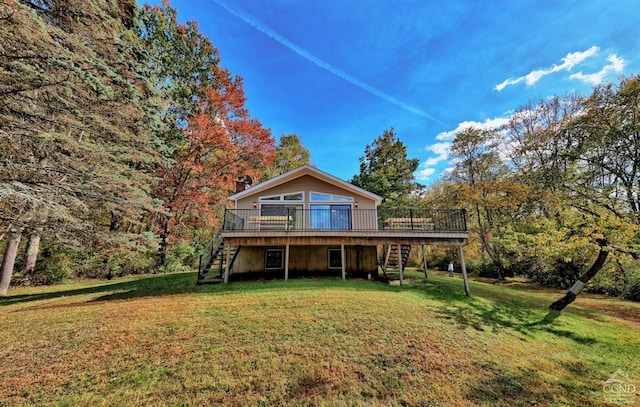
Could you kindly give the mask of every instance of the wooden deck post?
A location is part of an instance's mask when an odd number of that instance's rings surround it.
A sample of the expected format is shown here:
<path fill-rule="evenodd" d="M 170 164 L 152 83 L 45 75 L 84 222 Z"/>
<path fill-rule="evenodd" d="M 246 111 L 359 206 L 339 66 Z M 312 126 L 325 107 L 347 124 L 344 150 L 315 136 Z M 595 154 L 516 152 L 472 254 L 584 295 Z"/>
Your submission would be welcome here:
<path fill-rule="evenodd" d="M 285 277 L 285 281 L 287 281 L 289 276 L 289 260 L 290 246 L 288 242 L 285 246 L 285 259 L 284 265 Z"/>
<path fill-rule="evenodd" d="M 399 244 L 397 244 L 398 256 L 398 261 L 400 276 L 400 286 L 403 286 L 403 271 L 404 273 L 403 264 L 403 260 L 402 256 L 401 245 Z"/>
<path fill-rule="evenodd" d="M 384 256 L 384 260 L 383 271 L 385 274 L 386 276 L 386 271 L 388 266 L 389 256 L 390 258 L 390 253 L 392 248 L 392 244 L 389 244 L 388 243 L 386 252 Z"/>
<path fill-rule="evenodd" d="M 230 272 L 230 268 L 231 264 L 230 265 L 231 259 L 231 250 L 230 246 L 225 248 L 226 252 L 225 266 L 224 277 L 224 283 L 228 283 L 229 276 Z"/>
<path fill-rule="evenodd" d="M 423 245 L 425 244 L 421 245 L 422 253 L 422 262 L 425 278 L 428 279 L 427 265 L 427 261 L 425 245 Z"/>
<path fill-rule="evenodd" d="M 463 250 L 463 246 L 459 244 L 458 248 L 461 265 L 462 272 L 463 276 L 465 295 L 469 296 L 470 294 L 467 272 L 466 267 Z"/>
<path fill-rule="evenodd" d="M 341 264 L 342 280 L 345 281 L 346 279 L 346 257 L 345 248 L 344 244 L 341 244 Z"/>

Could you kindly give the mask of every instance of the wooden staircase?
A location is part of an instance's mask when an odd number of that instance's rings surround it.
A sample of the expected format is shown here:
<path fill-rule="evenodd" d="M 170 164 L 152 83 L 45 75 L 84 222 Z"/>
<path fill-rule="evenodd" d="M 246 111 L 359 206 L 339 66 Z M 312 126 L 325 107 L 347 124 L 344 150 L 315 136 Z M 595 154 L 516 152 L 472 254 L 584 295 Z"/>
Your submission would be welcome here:
<path fill-rule="evenodd" d="M 400 260 L 402 265 L 402 270 L 406 267 L 411 250 L 412 246 L 410 245 L 400 245 L 400 255 L 398 252 L 398 245 L 392 244 L 387 244 L 383 246 L 383 255 L 381 261 L 381 266 L 384 274 L 387 277 L 386 273 L 387 269 L 400 269 Z"/>
<path fill-rule="evenodd" d="M 229 260 L 229 269 L 233 265 L 241 246 L 226 246 L 220 229 L 214 236 L 201 254 L 199 260 L 198 275 L 196 285 L 209 284 L 214 284 L 224 282 L 224 275 L 227 265 L 227 257 Z M 218 272 L 213 274 L 213 276 L 207 276 L 211 270 L 215 270 Z M 229 253 L 227 256 L 227 250 Z"/>

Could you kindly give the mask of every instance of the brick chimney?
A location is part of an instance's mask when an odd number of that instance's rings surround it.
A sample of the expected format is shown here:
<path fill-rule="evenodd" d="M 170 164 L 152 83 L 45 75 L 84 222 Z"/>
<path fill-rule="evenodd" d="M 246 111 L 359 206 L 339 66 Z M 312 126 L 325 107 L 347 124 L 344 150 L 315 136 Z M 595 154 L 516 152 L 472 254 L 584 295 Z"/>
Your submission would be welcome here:
<path fill-rule="evenodd" d="M 242 192 L 243 191 L 247 189 L 247 183 L 244 177 L 240 177 L 236 182 L 236 193 Z"/>
<path fill-rule="evenodd" d="M 236 181 L 236 193 L 242 192 L 252 185 L 253 181 L 251 177 L 247 175 L 243 176 L 238 176 L 237 180 Z"/>

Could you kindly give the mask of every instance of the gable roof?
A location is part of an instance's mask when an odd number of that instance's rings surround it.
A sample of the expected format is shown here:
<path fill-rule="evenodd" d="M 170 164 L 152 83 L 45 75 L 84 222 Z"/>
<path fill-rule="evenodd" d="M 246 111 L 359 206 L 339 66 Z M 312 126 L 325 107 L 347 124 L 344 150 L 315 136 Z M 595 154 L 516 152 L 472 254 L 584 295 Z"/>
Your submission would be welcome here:
<path fill-rule="evenodd" d="M 325 182 L 352 192 L 352 193 L 367 197 L 373 200 L 379 205 L 382 201 L 382 197 L 358 187 L 348 182 L 342 180 L 330 174 L 309 165 L 304 165 L 266 181 L 255 186 L 230 196 L 228 200 L 236 201 L 247 196 L 250 196 L 276 186 L 286 183 L 303 176 L 308 175 Z"/>

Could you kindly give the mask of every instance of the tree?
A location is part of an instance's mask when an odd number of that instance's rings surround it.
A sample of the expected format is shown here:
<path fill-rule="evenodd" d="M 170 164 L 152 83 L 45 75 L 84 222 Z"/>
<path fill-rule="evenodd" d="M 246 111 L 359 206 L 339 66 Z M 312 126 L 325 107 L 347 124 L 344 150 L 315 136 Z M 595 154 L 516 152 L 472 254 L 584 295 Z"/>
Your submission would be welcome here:
<path fill-rule="evenodd" d="M 25 275 L 30 276 L 34 274 L 40 245 L 41 237 L 41 231 L 37 230 L 33 230 L 29 235 L 26 252 L 25 253 L 25 265 L 24 269 Z"/>
<path fill-rule="evenodd" d="M 411 196 L 421 193 L 424 187 L 415 181 L 414 172 L 418 169 L 419 159 L 407 159 L 407 148 L 401 141 L 396 139 L 396 135 L 393 128 L 387 130 L 371 144 L 366 146 L 364 156 L 359 158 L 360 166 L 360 173 L 352 178 L 351 183 L 384 198 L 383 205 L 389 207 L 406 205 L 409 201 Z"/>
<path fill-rule="evenodd" d="M 159 209 L 147 192 L 151 181 L 150 170 L 157 161 L 148 130 L 150 121 L 146 96 L 148 88 L 140 73 L 142 69 L 131 30 L 136 6 L 132 0 L 104 1 L 87 1 L 26 0 L 11 2 L 0 7 L 0 39 L 3 49 L 0 59 L 0 141 L 0 222 L 11 229 L 30 232 L 42 228 L 42 237 L 81 247 L 89 236 L 103 235 L 102 242 L 108 246 L 114 242 L 102 223 L 104 214 L 117 213 L 127 222 L 137 223 L 142 212 Z M 12 275 L 6 268 L 2 275 Z M 4 267 L 13 266 L 8 260 Z"/>
<path fill-rule="evenodd" d="M 6 296 L 11 281 L 16 257 L 17 256 L 18 248 L 24 228 L 20 227 L 17 229 L 11 229 L 9 237 L 2 260 L 0 274 L 0 296 Z"/>
<path fill-rule="evenodd" d="M 487 254 L 491 260 L 499 279 L 504 279 L 507 270 L 506 259 L 505 234 L 513 232 L 514 220 L 523 204 L 522 198 L 526 196 L 526 187 L 512 178 L 508 167 L 501 158 L 498 148 L 502 140 L 501 133 L 495 130 L 484 130 L 471 127 L 456 133 L 451 149 L 451 155 L 455 165 L 450 175 L 451 182 L 455 183 L 459 201 L 467 203 L 471 217 L 475 220 L 476 230 L 481 241 L 482 252 Z"/>
<path fill-rule="evenodd" d="M 233 190 L 238 174 L 248 175 L 256 178 L 261 175 L 259 169 L 269 165 L 273 157 L 274 143 L 269 130 L 263 128 L 259 121 L 252 119 L 244 106 L 245 98 L 240 77 L 232 78 L 228 71 L 219 69 L 216 74 L 221 84 L 221 89 L 210 89 L 206 92 L 207 98 L 199 112 L 191 117 L 185 133 L 187 142 L 177 150 L 172 163 L 162 166 L 159 171 L 159 182 L 156 188 L 156 195 L 162 199 L 169 215 L 162 220 L 161 241 L 159 256 L 160 264 L 164 264 L 167 248 L 176 238 L 189 238 L 198 227 L 213 225 L 220 209 L 224 207 L 226 198 Z"/>
<path fill-rule="evenodd" d="M 567 156 L 572 164 L 572 179 L 565 186 L 572 205 L 588 219 L 589 223 L 598 226 L 592 233 L 592 241 L 599 246 L 598 256 L 589 270 L 583 274 L 563 297 L 552 304 L 550 308 L 560 311 L 570 304 L 593 277 L 602 269 L 609 254 L 613 251 L 630 255 L 636 259 L 640 257 L 640 167 L 640 75 L 622 79 L 618 85 L 609 84 L 596 87 L 590 97 L 583 101 L 584 113 L 577 116 L 572 126 L 571 136 L 575 141 L 567 151 Z"/>
<path fill-rule="evenodd" d="M 161 266 L 165 265 L 168 250 L 177 241 L 189 241 L 198 234 L 198 229 L 212 227 L 239 175 L 262 176 L 261 170 L 270 164 L 273 157 L 274 143 L 269 130 L 263 128 L 260 122 L 251 117 L 245 106 L 246 101 L 241 77 L 232 75 L 227 69 L 222 68 L 219 50 L 199 31 L 196 22 L 178 23 L 177 12 L 166 0 L 161 5 L 145 6 L 138 21 L 137 31 L 151 60 L 152 73 L 159 91 L 162 125 L 152 130 L 165 157 L 157 172 L 158 180 L 153 189 L 154 195 L 162 201 L 166 211 L 157 216 L 157 226 L 160 239 L 158 261 Z"/>
<path fill-rule="evenodd" d="M 197 22 L 191 21 L 181 25 L 177 20 L 177 10 L 171 7 L 167 0 L 163 0 L 160 5 L 146 5 L 140 10 L 135 22 L 134 28 L 141 45 L 141 52 L 148 61 L 146 75 L 154 92 L 154 112 L 159 116 L 158 121 L 152 129 L 158 148 L 170 161 L 186 140 L 184 131 L 191 117 L 199 112 L 207 98 L 206 93 L 208 89 L 220 89 L 220 82 L 217 76 L 220 59 L 219 51 L 208 38 L 199 32 Z"/>
<path fill-rule="evenodd" d="M 583 273 L 565 296 L 551 305 L 552 309 L 561 310 L 572 302 L 589 281 L 602 269 L 611 252 L 624 253 L 638 259 L 638 244 L 640 240 L 640 228 L 638 192 L 640 188 L 640 118 L 640 76 L 623 78 L 618 86 L 611 84 L 597 86 L 588 98 L 557 98 L 549 102 L 541 102 L 533 109 L 522 109 L 510 127 L 511 135 L 521 150 L 520 157 L 526 157 L 526 161 L 513 161 L 520 165 L 520 175 L 523 179 L 544 180 L 542 184 L 554 199 L 550 199 L 542 207 L 546 208 L 546 213 L 556 219 L 557 227 L 567 229 L 568 242 L 576 238 L 583 240 L 583 246 L 590 245 L 593 252 L 597 252 L 597 258 L 589 269 Z M 523 125 L 523 116 L 530 116 L 528 127 Z M 556 245 L 566 244 L 562 238 Z M 567 221 L 571 221 L 569 229 L 565 227 Z"/>
<path fill-rule="evenodd" d="M 283 135 L 280 136 L 279 142 L 275 150 L 275 158 L 272 165 L 268 168 L 266 170 L 261 180 L 267 180 L 279 175 L 287 172 L 303 165 L 310 164 L 310 152 L 302 145 L 299 137 L 295 134 Z"/>

